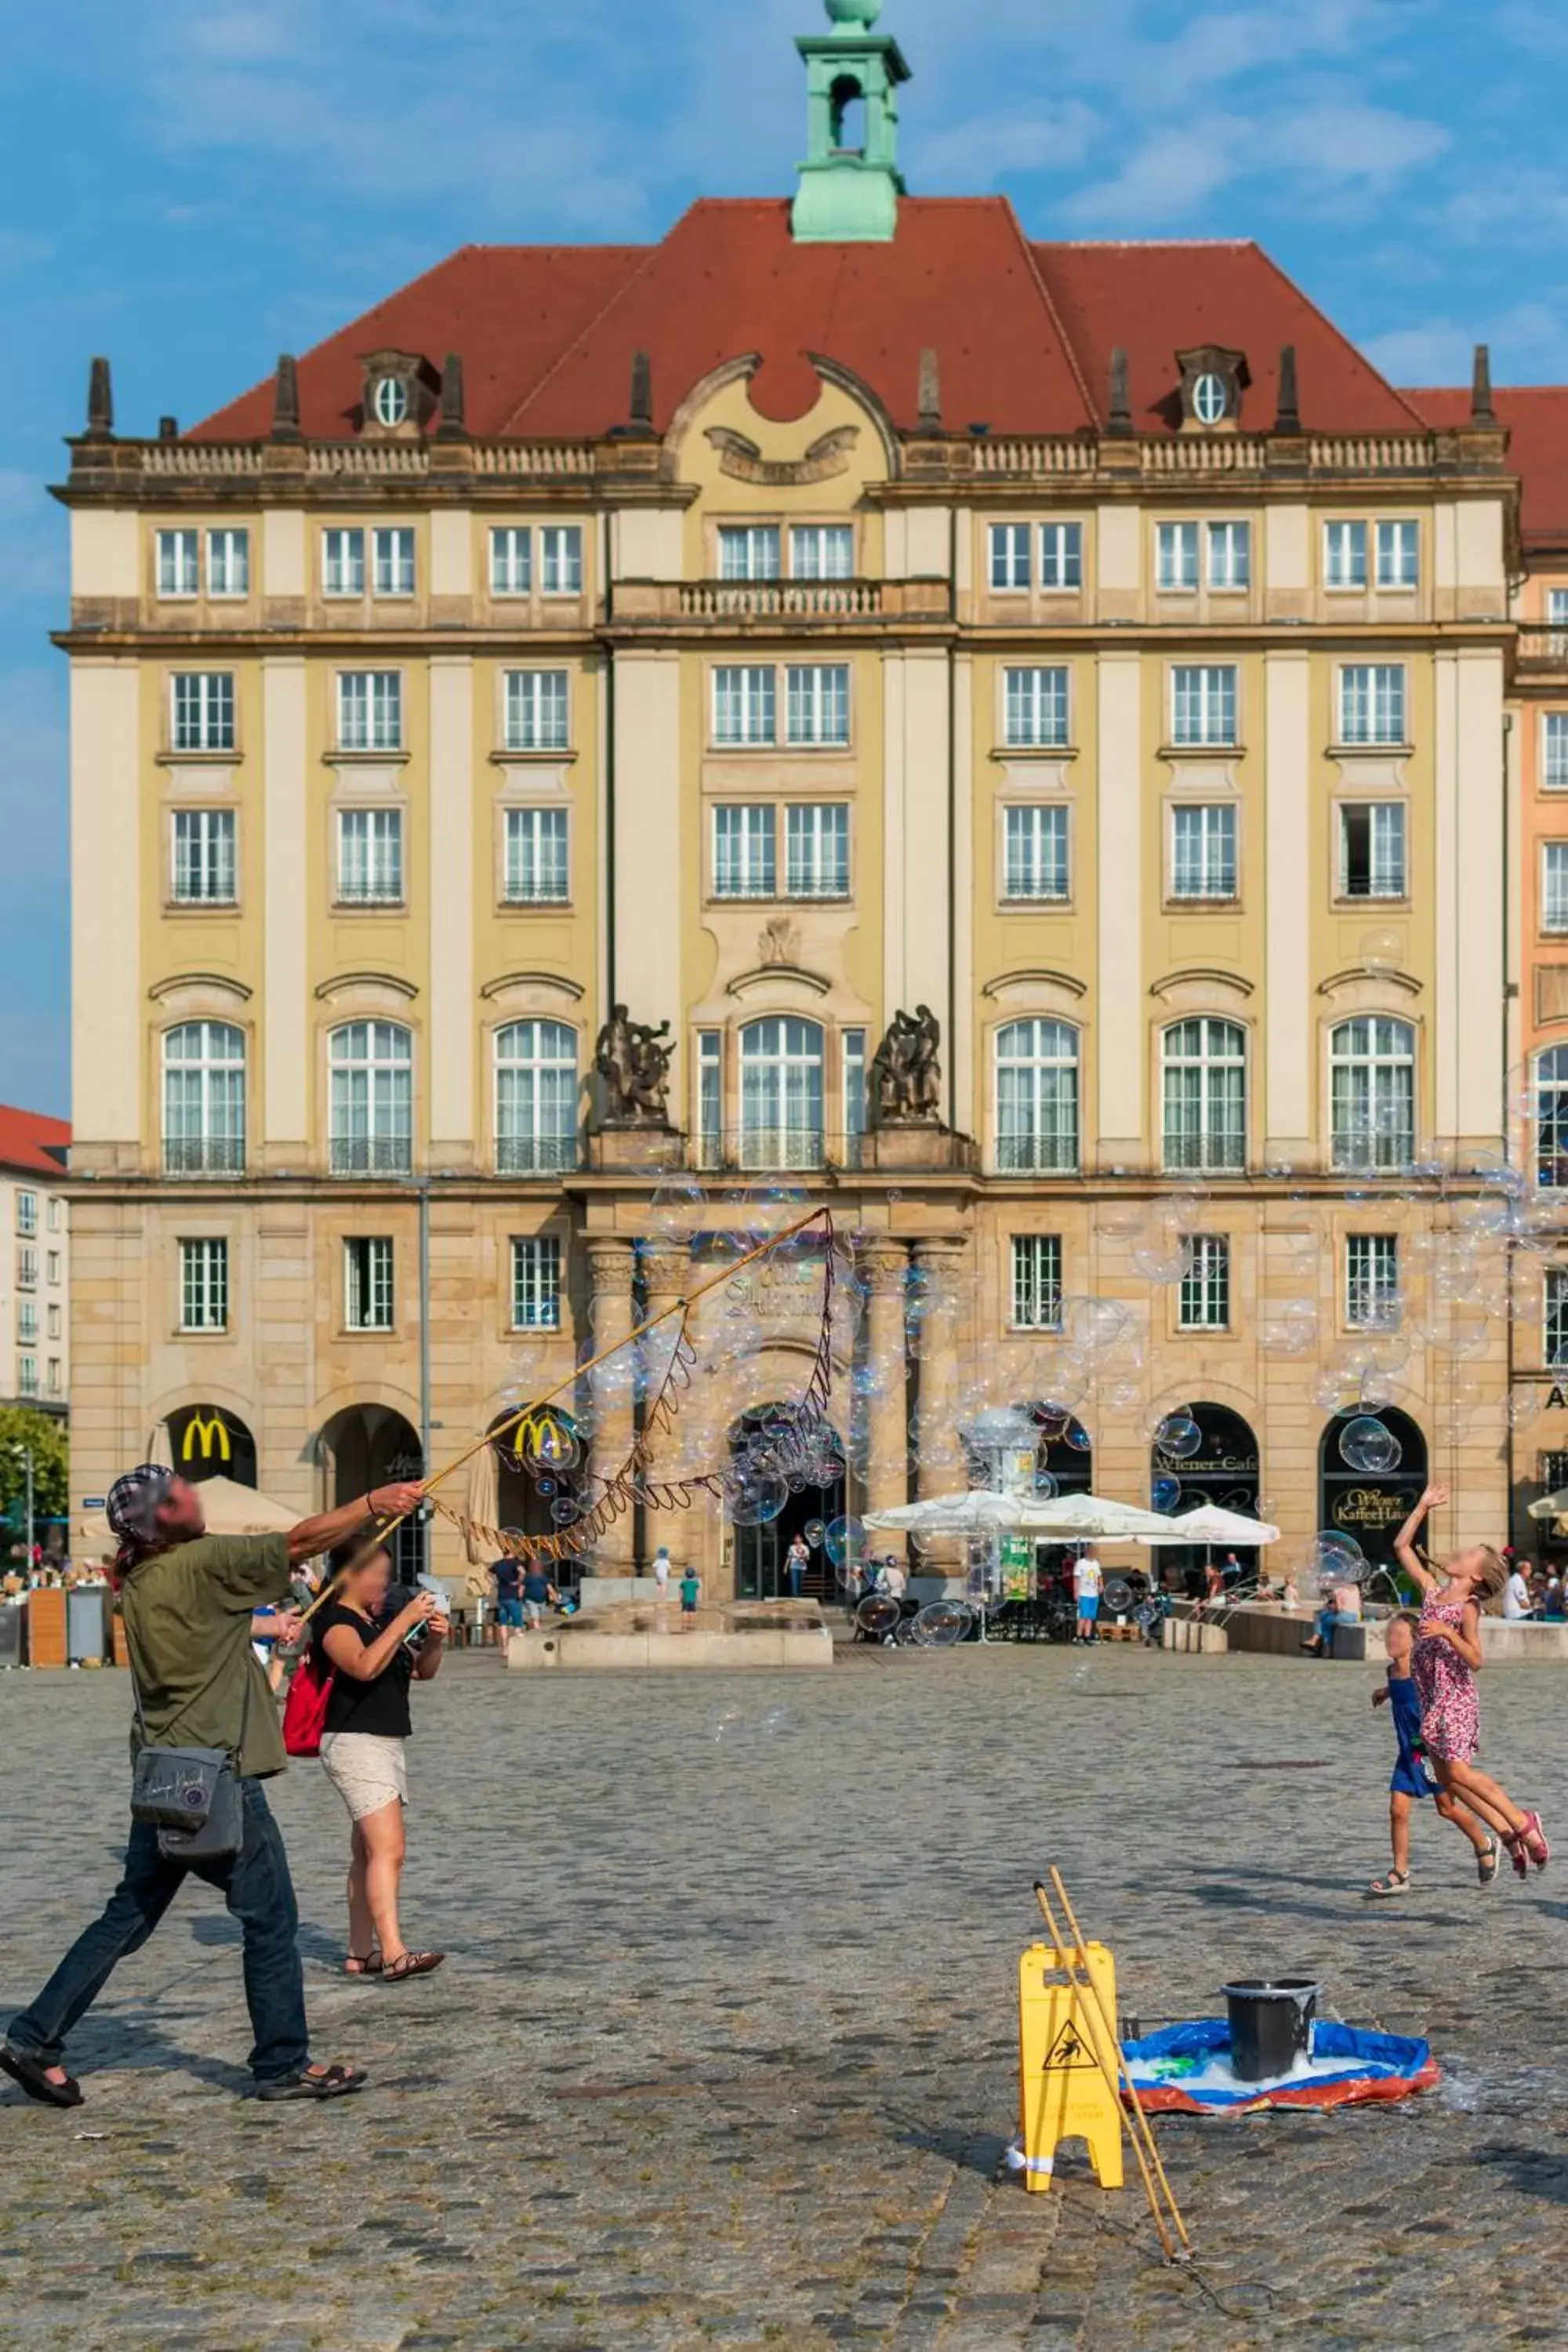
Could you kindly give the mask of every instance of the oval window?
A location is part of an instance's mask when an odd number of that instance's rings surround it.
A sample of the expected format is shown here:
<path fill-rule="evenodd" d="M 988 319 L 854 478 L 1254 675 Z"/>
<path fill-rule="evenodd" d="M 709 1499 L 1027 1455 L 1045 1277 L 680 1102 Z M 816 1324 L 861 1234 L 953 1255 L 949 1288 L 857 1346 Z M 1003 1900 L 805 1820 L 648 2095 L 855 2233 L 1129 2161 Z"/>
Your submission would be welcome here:
<path fill-rule="evenodd" d="M 388 428 L 402 425 L 408 415 L 409 406 L 406 387 L 401 379 L 388 376 L 381 378 L 375 384 L 373 398 L 374 412 L 378 422 Z"/>
<path fill-rule="evenodd" d="M 1207 372 L 1197 379 L 1194 387 L 1193 403 L 1194 415 L 1200 422 L 1210 425 L 1225 417 L 1228 404 L 1226 388 L 1222 377 Z"/>

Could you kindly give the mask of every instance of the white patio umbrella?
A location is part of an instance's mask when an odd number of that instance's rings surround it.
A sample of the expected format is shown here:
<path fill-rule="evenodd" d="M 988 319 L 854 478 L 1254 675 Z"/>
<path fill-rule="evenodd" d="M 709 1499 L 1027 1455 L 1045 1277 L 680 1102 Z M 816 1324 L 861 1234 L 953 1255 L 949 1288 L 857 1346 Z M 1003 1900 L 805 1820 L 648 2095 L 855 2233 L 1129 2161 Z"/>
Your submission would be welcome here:
<path fill-rule="evenodd" d="M 1137 1539 L 1150 1548 L 1180 1543 L 1226 1544 L 1257 1547 L 1275 1543 L 1281 1536 L 1277 1527 L 1218 1507 L 1200 1506 L 1171 1521 L 1171 1532 L 1142 1535 Z"/>
<path fill-rule="evenodd" d="M 1528 1514 L 1532 1519 L 1542 1520 L 1568 1517 L 1568 1489 L 1562 1489 L 1542 1497 L 1528 1506 Z"/>
<path fill-rule="evenodd" d="M 979 1538 L 1051 1531 L 1042 1516 L 1054 1507 L 1042 1498 L 1027 1494 L 1015 1495 L 985 1489 L 972 1489 L 960 1494 L 925 1498 L 917 1503 L 867 1515 L 863 1523 L 868 1531 L 906 1533 L 918 1537 L 966 1536 Z"/>
<path fill-rule="evenodd" d="M 1171 1542 L 1183 1539 L 1173 1532 L 1181 1523 L 1165 1515 L 1136 1506 L 1085 1493 L 1064 1495 L 1037 1505 L 1037 1514 L 1029 1522 L 1030 1531 L 1040 1538 L 1068 1541 L 1093 1538 L 1118 1540 L 1158 1538 Z"/>

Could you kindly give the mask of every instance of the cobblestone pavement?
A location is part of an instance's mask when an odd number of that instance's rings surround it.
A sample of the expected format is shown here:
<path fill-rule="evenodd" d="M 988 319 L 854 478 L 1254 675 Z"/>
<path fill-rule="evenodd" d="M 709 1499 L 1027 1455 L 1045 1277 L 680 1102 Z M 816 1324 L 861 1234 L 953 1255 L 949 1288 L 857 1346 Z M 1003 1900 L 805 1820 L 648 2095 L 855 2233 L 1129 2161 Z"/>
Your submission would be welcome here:
<path fill-rule="evenodd" d="M 1317 2351 L 1568 2343 L 1562 1974 L 1568 1864 L 1483 1895 L 1459 1838 L 1422 1818 L 1410 1898 L 1377 1906 L 1360 1892 L 1384 1862 L 1390 1737 L 1363 1669 L 1263 1660 L 970 1649 L 939 1656 L 857 1653 L 823 1675 L 508 1679 L 489 1657 L 458 1658 L 419 1701 L 406 1925 L 453 1953 L 437 1978 L 396 1990 L 341 1979 L 342 1815 L 316 1768 L 297 1765 L 275 1790 L 299 1881 L 317 2050 L 369 2063 L 372 2090 L 326 2109 L 244 2102 L 246 2030 L 232 1930 L 216 1897 L 193 1885 L 149 1948 L 121 1969 L 72 2047 L 89 2104 L 60 2116 L 0 2093 L 0 2331 L 6 2345 L 198 2352 L 385 2352 L 877 2347 L 894 2352 L 1311 2345 Z M 996 2169 L 1016 2112 L 1015 1955 L 1035 1935 L 1031 1879 L 1058 1860 L 1086 1925 L 1115 1949 L 1123 2006 L 1145 2017 L 1212 2012 L 1225 1976 L 1266 1969 L 1321 1974 L 1331 2011 L 1431 2036 L 1447 2078 L 1427 2098 L 1391 2108 L 1160 2126 L 1168 2167 L 1203 2256 L 1192 2273 L 1161 2266 L 1137 2189 L 1104 2197 L 1076 2161 L 1050 2196 L 1028 2197 Z M 5 2013 L 29 1993 L 109 1886 L 123 1822 L 125 1684 L 116 1675 L 0 1677 Z M 1550 1667 L 1487 1675 L 1488 1761 L 1525 1798 L 1552 1799 L 1560 1779 L 1562 1689 Z"/>

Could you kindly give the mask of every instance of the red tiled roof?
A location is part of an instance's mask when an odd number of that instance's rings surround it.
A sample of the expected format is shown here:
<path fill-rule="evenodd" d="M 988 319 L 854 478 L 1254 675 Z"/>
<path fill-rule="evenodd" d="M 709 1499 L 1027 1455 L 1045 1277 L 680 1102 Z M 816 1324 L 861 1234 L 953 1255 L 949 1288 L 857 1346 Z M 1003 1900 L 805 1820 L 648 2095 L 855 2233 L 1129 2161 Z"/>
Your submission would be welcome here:
<path fill-rule="evenodd" d="M 72 1131 L 68 1123 L 16 1107 L 0 1104 L 0 1167 L 51 1176 L 57 1179 L 65 1174 L 64 1149 L 69 1145 Z"/>
<path fill-rule="evenodd" d="M 921 351 L 938 352 L 943 415 L 951 430 L 984 422 L 996 434 L 1068 434 L 1101 421 L 1112 346 L 1128 350 L 1135 420 L 1143 431 L 1174 424 L 1175 351 L 1211 341 L 1247 352 L 1251 383 L 1244 415 L 1248 425 L 1273 422 L 1279 347 L 1296 344 L 1303 421 L 1322 431 L 1409 430 L 1415 412 L 1254 244 L 1030 245 L 1005 197 L 904 199 L 890 244 L 796 245 L 784 200 L 700 200 L 655 247 L 465 247 L 307 354 L 300 363 L 301 425 L 309 437 L 343 437 L 355 430 L 363 355 L 381 347 L 420 352 L 438 369 L 450 350 L 463 354 L 468 428 L 480 436 L 594 437 L 627 420 L 632 357 L 640 348 L 651 357 L 656 425 L 663 432 L 696 383 L 725 361 L 760 353 L 752 395 L 762 413 L 782 421 L 808 412 L 820 390 L 807 354 L 827 356 L 868 382 L 900 429 L 915 425 Z M 271 385 L 264 383 L 195 428 L 194 439 L 258 438 L 270 427 Z"/>
<path fill-rule="evenodd" d="M 1521 531 L 1525 547 L 1562 545 L 1568 541 L 1568 386 L 1498 387 L 1493 394 L 1494 411 L 1510 434 L 1508 466 L 1521 477 Z M 1469 422 L 1471 395 L 1468 387 L 1409 390 L 1405 395 L 1434 427 L 1458 425 Z"/>

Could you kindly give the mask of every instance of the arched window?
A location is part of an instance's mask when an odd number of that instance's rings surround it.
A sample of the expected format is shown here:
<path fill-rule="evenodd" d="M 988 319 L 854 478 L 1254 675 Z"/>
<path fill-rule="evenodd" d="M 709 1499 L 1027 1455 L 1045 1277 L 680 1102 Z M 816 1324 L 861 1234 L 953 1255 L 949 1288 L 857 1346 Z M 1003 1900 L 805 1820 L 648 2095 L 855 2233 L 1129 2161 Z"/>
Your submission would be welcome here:
<path fill-rule="evenodd" d="M 495 1037 L 497 1166 L 499 1172 L 515 1174 L 544 1173 L 575 1166 L 578 1158 L 576 1035 L 570 1026 L 541 1018 L 517 1022 L 500 1030 Z"/>
<path fill-rule="evenodd" d="M 246 1041 L 242 1030 L 226 1023 L 199 1020 L 166 1031 L 163 1047 L 163 1151 L 164 1170 L 171 1174 L 237 1174 L 244 1171 L 246 1145 Z"/>
<path fill-rule="evenodd" d="M 824 1032 L 818 1024 L 790 1015 L 752 1022 L 741 1032 L 741 1160 L 746 1169 L 808 1169 L 822 1166 L 825 1158 L 824 1104 Z"/>
<path fill-rule="evenodd" d="M 998 1031 L 995 1041 L 997 1165 L 1002 1171 L 1066 1172 L 1077 1170 L 1079 1156 L 1079 1032 L 1071 1025 L 1048 1018 L 1030 1018 L 1009 1024 Z"/>
<path fill-rule="evenodd" d="M 1535 1180 L 1540 1186 L 1556 1189 L 1568 1188 L 1568 1044 L 1544 1049 L 1535 1056 L 1532 1072 L 1534 1131 Z"/>
<path fill-rule="evenodd" d="M 865 153 L 867 109 L 861 82 L 854 75 L 845 74 L 836 78 L 830 91 L 830 137 L 832 149 L 838 153 L 861 155 Z"/>
<path fill-rule="evenodd" d="M 1170 1171 L 1240 1171 L 1246 1164 L 1246 1037 L 1240 1025 L 1220 1019 L 1201 1015 L 1180 1022 L 1164 1030 L 1163 1040 L 1163 1119 L 1164 1167 Z"/>
<path fill-rule="evenodd" d="M 1337 1025 L 1331 1036 L 1331 1114 L 1332 1165 L 1342 1169 L 1396 1169 L 1408 1165 L 1415 1154 L 1415 1031 L 1407 1023 L 1387 1016 L 1364 1014 Z"/>
<path fill-rule="evenodd" d="M 405 1175 L 413 1172 L 412 1042 L 408 1029 L 389 1021 L 368 1020 L 350 1023 L 331 1032 L 330 1039 L 330 1150 L 331 1172 L 338 1175 Z"/>

